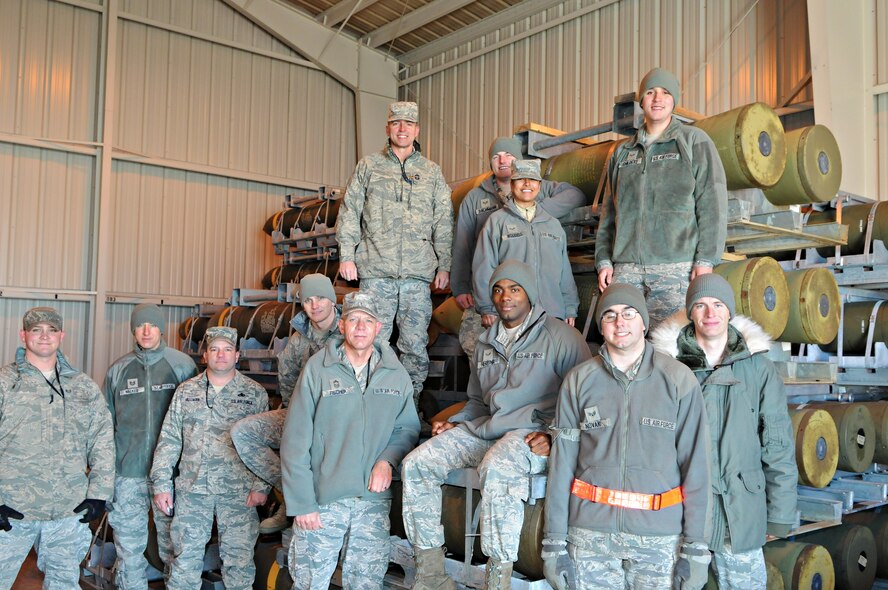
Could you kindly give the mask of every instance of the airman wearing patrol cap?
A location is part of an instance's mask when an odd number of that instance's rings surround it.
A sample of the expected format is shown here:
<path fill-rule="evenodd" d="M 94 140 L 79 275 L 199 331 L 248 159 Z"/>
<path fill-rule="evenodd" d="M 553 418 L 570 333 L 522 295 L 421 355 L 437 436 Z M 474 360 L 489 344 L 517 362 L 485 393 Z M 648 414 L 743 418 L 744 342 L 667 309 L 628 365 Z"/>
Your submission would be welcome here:
<path fill-rule="evenodd" d="M 208 329 L 205 335 L 207 368 L 203 373 L 181 384 L 176 391 L 164 421 L 150 472 L 156 508 L 173 517 L 171 532 L 174 557 L 166 587 L 171 590 L 189 590 L 200 585 L 205 543 L 209 540 L 214 518 L 219 532 L 223 580 L 227 589 L 249 590 L 252 586 L 255 575 L 253 550 L 258 534 L 258 517 L 255 507 L 264 503 L 269 490 L 267 484 L 248 470 L 235 451 L 229 431 L 233 423 L 249 415 L 268 411 L 268 398 L 264 388 L 238 371 L 238 333 L 233 327 L 217 326 Z M 178 464 L 179 474 L 172 482 L 174 470 Z"/>
<path fill-rule="evenodd" d="M 115 456 L 111 418 L 99 388 L 89 377 L 73 368 L 59 349 L 64 336 L 62 316 L 52 307 L 34 307 L 24 314 L 20 336 L 23 346 L 18 349 L 14 362 L 0 368 L 0 534 L 0 588 L 9 589 L 14 583 L 20 567 L 32 547 L 36 548 L 45 588 L 75 588 L 79 586 L 80 563 L 88 551 L 91 535 L 87 523 L 101 516 L 113 493 Z"/>
<path fill-rule="evenodd" d="M 389 562 L 389 518 L 392 474 L 419 437 L 419 422 L 413 402 L 413 384 L 388 343 L 375 341 L 381 326 L 379 304 L 374 293 L 350 292 L 344 299 L 339 328 L 345 339 L 332 339 L 308 360 L 292 398 L 281 445 L 283 488 L 288 515 L 294 516 L 293 538 L 290 546 L 288 563 L 295 588 L 327 588 L 342 552 L 342 588 L 380 588 Z"/>
<path fill-rule="evenodd" d="M 479 237 L 472 263 L 476 309 L 481 313 L 483 326 L 492 326 L 498 316 L 486 287 L 497 265 L 507 260 L 520 260 L 535 270 L 540 293 L 538 304 L 551 316 L 562 319 L 573 327 L 578 312 L 579 300 L 576 286 L 567 254 L 567 240 L 565 232 L 559 221 L 537 204 L 542 179 L 539 159 L 512 161 L 512 197 L 505 207 L 491 215 Z"/>
<path fill-rule="evenodd" d="M 491 144 L 488 151 L 488 162 L 492 173 L 466 195 L 459 207 L 454 235 L 451 277 L 451 290 L 458 304 L 464 311 L 459 333 L 460 345 L 471 359 L 478 338 L 485 328 L 476 309 L 476 297 L 473 293 L 472 260 L 476 249 L 476 243 L 483 227 L 489 217 L 506 205 L 512 195 L 512 163 L 523 158 L 522 141 L 513 137 L 498 137 Z M 537 204 L 555 218 L 564 217 L 577 208 L 586 204 L 586 198 L 583 192 L 569 183 L 541 180 Z"/>
<path fill-rule="evenodd" d="M 449 283 L 453 227 L 453 214 L 449 187 L 439 167 L 420 153 L 418 104 L 411 102 L 395 102 L 390 105 L 386 132 L 389 139 L 382 151 L 365 156 L 358 164 L 346 190 L 338 216 L 336 235 L 340 249 L 340 275 L 351 281 L 360 279 L 361 291 L 372 293 L 378 302 L 381 324 L 379 339 L 388 343 L 395 320 L 399 329 L 397 348 L 414 385 L 414 396 L 417 401 L 428 373 L 427 332 L 432 312 L 430 284 L 437 289 L 445 289 Z"/>

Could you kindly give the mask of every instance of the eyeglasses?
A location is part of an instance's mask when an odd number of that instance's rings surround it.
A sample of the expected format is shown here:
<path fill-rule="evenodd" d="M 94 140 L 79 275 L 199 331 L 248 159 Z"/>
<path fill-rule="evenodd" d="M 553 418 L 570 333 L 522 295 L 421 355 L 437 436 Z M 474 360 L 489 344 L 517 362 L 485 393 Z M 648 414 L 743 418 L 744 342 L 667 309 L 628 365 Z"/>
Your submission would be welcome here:
<path fill-rule="evenodd" d="M 633 320 L 639 313 L 635 308 L 624 308 L 621 312 L 607 311 L 601 316 L 601 321 L 604 323 L 612 323 L 616 321 L 618 315 L 625 320 Z"/>

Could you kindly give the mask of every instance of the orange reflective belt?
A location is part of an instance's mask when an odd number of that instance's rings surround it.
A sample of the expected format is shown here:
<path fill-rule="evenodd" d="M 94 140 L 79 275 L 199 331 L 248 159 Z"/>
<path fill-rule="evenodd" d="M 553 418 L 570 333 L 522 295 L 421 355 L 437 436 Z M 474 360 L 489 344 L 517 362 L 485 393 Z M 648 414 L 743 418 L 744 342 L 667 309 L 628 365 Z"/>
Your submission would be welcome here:
<path fill-rule="evenodd" d="M 622 491 L 603 488 L 574 478 L 571 489 L 571 493 L 578 497 L 592 502 L 627 508 L 647 510 L 660 510 L 683 502 L 683 494 L 680 487 L 676 487 L 662 494 L 650 494 Z"/>

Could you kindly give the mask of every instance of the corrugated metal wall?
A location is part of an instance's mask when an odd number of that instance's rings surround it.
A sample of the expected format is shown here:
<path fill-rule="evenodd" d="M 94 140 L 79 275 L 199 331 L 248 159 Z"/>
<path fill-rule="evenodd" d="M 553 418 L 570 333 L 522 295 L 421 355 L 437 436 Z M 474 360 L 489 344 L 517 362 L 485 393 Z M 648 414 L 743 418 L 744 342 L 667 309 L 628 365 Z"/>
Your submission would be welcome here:
<path fill-rule="evenodd" d="M 568 131 L 585 128 L 610 119 L 614 95 L 634 91 L 641 76 L 656 64 L 674 71 L 684 85 L 680 105 L 705 114 L 714 114 L 757 100 L 777 107 L 810 71 L 805 0 L 726 0 L 718 3 L 701 0 L 622 0 L 618 2 L 572 0 L 406 69 L 401 96 L 419 102 L 422 111 L 424 148 L 441 165 L 447 177 L 454 180 L 476 175 L 486 168 L 486 149 L 494 135 L 510 134 L 520 124 L 533 122 Z M 810 100 L 807 87 L 793 101 Z M 487 50 L 498 43 L 505 46 Z"/>
<path fill-rule="evenodd" d="M 888 5 L 882 0 L 876 0 L 874 4 L 875 50 L 875 78 L 873 83 L 879 90 L 872 99 L 875 101 L 877 160 L 878 191 L 880 195 L 888 195 Z"/>
<path fill-rule="evenodd" d="M 62 349 L 100 381 L 111 361 L 132 347 L 128 316 L 136 301 L 164 302 L 167 342 L 178 345 L 177 323 L 191 314 L 191 301 L 225 301 L 234 287 L 258 288 L 266 271 L 280 264 L 262 227 L 268 217 L 282 206 L 285 193 L 308 194 L 319 184 L 344 184 L 355 165 L 355 112 L 353 92 L 219 0 L 0 0 L 0 165 L 0 361 L 12 359 L 23 312 L 34 305 L 53 304 L 65 314 L 67 335 Z M 106 72 L 103 50 L 106 33 L 115 66 Z M 111 154 L 111 166 L 102 164 L 102 149 Z M 106 14 L 117 14 L 111 27 Z M 105 108 L 114 114 L 106 122 Z"/>

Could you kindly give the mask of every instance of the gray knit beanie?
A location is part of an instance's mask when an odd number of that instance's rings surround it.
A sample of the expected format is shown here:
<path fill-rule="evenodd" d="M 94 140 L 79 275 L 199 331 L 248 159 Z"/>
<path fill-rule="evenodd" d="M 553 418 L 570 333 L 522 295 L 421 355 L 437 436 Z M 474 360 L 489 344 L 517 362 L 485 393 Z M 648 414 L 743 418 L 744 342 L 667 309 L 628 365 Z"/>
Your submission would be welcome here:
<path fill-rule="evenodd" d="M 160 328 L 162 334 L 165 329 L 165 319 L 159 307 L 153 304 L 145 303 L 136 306 L 133 310 L 131 316 L 131 331 L 135 331 L 139 327 L 146 323 Z"/>
<path fill-rule="evenodd" d="M 517 260 L 506 260 L 499 265 L 494 271 L 489 283 L 489 289 L 492 292 L 495 285 L 499 280 L 508 279 L 520 285 L 524 290 L 527 295 L 529 301 L 532 306 L 538 297 L 537 284 L 533 271 L 530 266 Z"/>
<path fill-rule="evenodd" d="M 641 315 L 645 328 L 645 333 L 650 326 L 648 310 L 643 294 L 635 287 L 631 285 L 622 283 L 611 283 L 600 296 L 596 308 L 596 322 L 600 332 L 601 330 L 601 319 L 604 313 L 611 307 L 615 305 L 625 305 L 633 308 Z"/>
<path fill-rule="evenodd" d="M 325 275 L 317 273 L 307 275 L 300 280 L 300 301 L 304 302 L 313 296 L 329 299 L 335 304 L 337 300 L 336 295 L 331 280 Z"/>
<path fill-rule="evenodd" d="M 675 75 L 665 69 L 659 68 L 654 68 L 645 75 L 640 84 L 636 97 L 637 102 L 641 103 L 642 98 L 647 90 L 656 87 L 660 87 L 666 89 L 673 97 L 675 106 L 679 104 L 681 90 L 679 82 Z"/>
<path fill-rule="evenodd" d="M 722 302 L 729 310 L 730 318 L 734 317 L 736 308 L 735 297 L 733 289 L 729 282 L 720 275 L 715 272 L 698 276 L 690 283 L 686 297 L 686 311 L 689 320 L 694 305 L 698 300 L 704 297 L 712 297 Z"/>
<path fill-rule="evenodd" d="M 497 137 L 492 143 L 489 148 L 489 160 L 493 160 L 492 159 L 496 153 L 503 152 L 509 153 L 517 159 L 522 159 L 522 144 L 519 139 L 511 137 Z"/>

